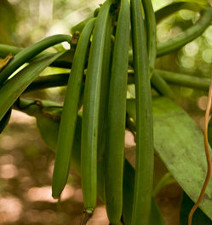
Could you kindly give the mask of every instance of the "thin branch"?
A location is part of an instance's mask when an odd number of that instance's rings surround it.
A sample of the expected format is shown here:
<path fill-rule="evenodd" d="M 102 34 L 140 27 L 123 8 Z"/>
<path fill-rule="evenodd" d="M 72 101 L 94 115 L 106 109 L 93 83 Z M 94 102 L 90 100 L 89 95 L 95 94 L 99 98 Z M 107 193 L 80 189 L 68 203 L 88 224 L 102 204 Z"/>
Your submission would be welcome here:
<path fill-rule="evenodd" d="M 202 188 L 201 192 L 197 201 L 191 210 L 189 214 L 188 223 L 188 225 L 192 225 L 192 218 L 194 213 L 199 206 L 203 199 L 205 194 L 206 189 L 210 179 L 211 173 L 211 162 L 209 146 L 208 141 L 208 130 L 209 116 L 211 108 L 212 94 L 212 71 L 211 74 L 211 80 L 209 89 L 207 106 L 205 114 L 205 118 L 204 133 L 204 139 L 205 151 L 207 163 L 207 174 Z"/>

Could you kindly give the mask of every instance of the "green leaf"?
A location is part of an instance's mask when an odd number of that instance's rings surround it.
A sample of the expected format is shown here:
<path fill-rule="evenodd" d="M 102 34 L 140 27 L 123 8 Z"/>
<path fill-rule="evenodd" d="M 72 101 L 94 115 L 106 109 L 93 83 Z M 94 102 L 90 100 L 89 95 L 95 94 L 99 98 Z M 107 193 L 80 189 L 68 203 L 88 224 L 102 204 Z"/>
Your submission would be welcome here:
<path fill-rule="evenodd" d="M 188 216 L 190 211 L 194 204 L 192 200 L 184 193 L 183 196 L 182 205 L 181 203 L 180 220 L 180 225 L 187 225 L 188 223 Z M 192 222 L 192 225 L 211 225 L 212 223 L 210 219 L 198 208 L 194 214 Z"/>
<path fill-rule="evenodd" d="M 59 52 L 61 53 L 54 54 L 47 56 L 42 57 L 38 59 L 24 68 L 24 69 L 19 72 L 13 77 L 6 82 L 5 83 L 1 88 L 0 86 L 0 100 L 1 98 L 0 105 L 0 120 L 1 120 L 8 110 L 18 98 L 36 77 L 47 67 L 54 61 L 61 56 L 65 52 Z"/>
<path fill-rule="evenodd" d="M 154 99 L 153 103 L 154 148 L 172 175 L 188 195 L 193 201 L 197 201 L 206 175 L 207 166 L 204 151 L 203 133 L 196 124 L 184 110 L 169 99 L 164 97 Z M 204 200 L 200 207 L 205 214 L 212 220 L 212 179 L 211 179 L 208 186 Z M 135 100 L 128 100 L 127 105 L 127 113 L 135 120 Z"/>
<path fill-rule="evenodd" d="M 0 134 L 1 134 L 7 125 L 11 116 L 12 108 L 10 108 L 6 113 L 2 119 L 1 121 L 0 119 Z"/>
<path fill-rule="evenodd" d="M 168 172 L 168 173 L 165 174 L 160 180 L 157 184 L 153 191 L 153 196 L 156 196 L 161 190 L 161 189 L 165 187 L 166 185 L 171 184 L 176 182 L 172 175 Z"/>
<path fill-rule="evenodd" d="M 59 119 L 53 119 L 44 114 L 40 113 L 39 115 L 38 113 L 36 117 L 37 121 L 37 126 L 39 130 L 40 134 L 42 138 L 50 149 L 55 150 L 56 148 L 58 133 L 58 132 L 60 121 Z"/>
<path fill-rule="evenodd" d="M 60 121 L 62 110 L 62 105 L 59 104 L 55 102 L 45 100 L 39 101 L 41 100 L 33 100 L 20 98 L 18 102 L 19 103 L 14 105 L 14 108 L 23 112 L 29 115 L 29 116 L 33 116 L 36 118 L 37 126 L 38 129 L 41 136 L 43 140 L 49 148 L 55 152 L 56 148 L 57 140 L 58 136 L 58 132 Z"/>
<path fill-rule="evenodd" d="M 163 218 L 159 208 L 155 200 L 154 199 L 153 197 L 152 200 L 151 207 L 150 218 L 149 225 L 165 225 L 165 222 Z"/>

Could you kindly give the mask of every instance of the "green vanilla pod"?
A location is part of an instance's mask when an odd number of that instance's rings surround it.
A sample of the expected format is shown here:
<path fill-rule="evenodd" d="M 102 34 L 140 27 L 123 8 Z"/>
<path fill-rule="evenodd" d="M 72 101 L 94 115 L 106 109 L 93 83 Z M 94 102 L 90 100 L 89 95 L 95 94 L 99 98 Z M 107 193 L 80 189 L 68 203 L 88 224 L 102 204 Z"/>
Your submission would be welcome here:
<path fill-rule="evenodd" d="M 122 201 L 123 197 L 123 180 L 124 158 L 125 135 L 126 113 L 126 102 L 127 88 L 128 66 L 128 53 L 129 47 L 130 29 L 130 5 L 128 0 L 121 0 L 120 8 L 115 36 L 114 51 L 113 49 L 112 61 L 111 78 L 110 82 L 109 95 L 107 125 L 107 137 L 105 155 L 105 188 L 106 204 L 107 214 L 111 224 L 118 224 L 121 218 L 123 205 Z"/>
<path fill-rule="evenodd" d="M 172 38 L 165 42 L 161 43 L 158 44 L 157 49 L 157 57 L 160 57 L 176 50 L 182 47 L 186 44 L 190 42 L 201 35 L 210 24 L 211 24 L 212 20 L 212 7 L 205 8 L 207 9 L 202 10 L 201 17 L 197 23 L 190 27 L 186 30 L 181 33 L 175 37 Z"/>
<path fill-rule="evenodd" d="M 10 108 L 6 113 L 2 119 L 1 118 L 0 125 L 0 134 L 1 134 L 7 125 L 11 116 L 12 108 Z"/>
<path fill-rule="evenodd" d="M 85 63 L 91 35 L 94 25 L 95 19 L 91 19 L 86 25 L 83 30 L 81 34 L 78 42 L 77 47 L 73 61 L 72 68 L 66 91 L 63 110 L 61 120 L 59 131 L 57 146 L 55 163 L 54 167 L 52 185 L 52 196 L 55 198 L 59 198 L 66 184 L 70 168 L 70 161 L 72 150 L 74 138 L 77 117 L 78 111 L 78 104 L 80 96 L 80 92 L 82 84 L 84 72 Z"/>
<path fill-rule="evenodd" d="M 103 58 L 105 40 L 106 26 L 110 8 L 112 2 L 108 0 L 101 7 L 97 16 L 93 34 L 92 42 L 90 51 L 87 71 L 85 85 L 84 102 L 83 109 L 82 128 L 81 159 L 82 187 L 84 203 L 84 206 L 86 214 L 92 214 L 94 209 L 96 205 L 97 195 L 97 157 L 98 133 L 99 111 L 100 92 Z"/>
<path fill-rule="evenodd" d="M 154 74 L 157 74 L 165 80 L 170 84 L 177 85 L 185 87 L 188 87 L 205 91 L 208 91 L 208 89 L 210 85 L 210 79 L 208 78 L 198 77 L 186 74 L 178 73 L 173 72 L 164 70 L 158 70 L 158 69 L 154 71 Z"/>
<path fill-rule="evenodd" d="M 151 77 L 154 69 L 156 57 L 157 52 L 156 33 L 156 22 L 155 15 L 151 1 L 152 0 L 142 0 L 144 10 L 145 14 L 146 29 L 147 37 L 148 54 L 149 58 L 149 76 Z"/>
<path fill-rule="evenodd" d="M 132 40 L 135 78 L 136 102 L 136 159 L 135 180 L 134 195 L 132 213 L 132 218 L 131 225 L 145 225 L 149 224 L 149 220 L 151 208 L 151 199 L 153 179 L 153 170 L 154 160 L 153 141 L 152 104 L 150 82 L 148 74 L 148 61 L 145 35 L 145 31 L 141 8 L 141 4 L 139 0 L 132 0 L 131 3 Z"/>
<path fill-rule="evenodd" d="M 55 152 L 58 134 L 61 113 L 62 111 L 62 106 L 57 103 L 43 100 L 38 103 L 37 100 L 31 100 L 20 98 L 19 105 L 15 104 L 14 108 L 27 114 L 30 116 L 34 116 L 37 120 L 37 124 L 42 138 L 49 148 Z M 123 220 L 125 225 L 130 225 L 131 217 L 132 212 L 131 212 L 133 201 L 134 183 L 135 175 L 135 171 L 132 165 L 125 158 L 124 169 L 124 174 L 123 189 L 124 193 L 123 200 L 125 204 L 123 204 Z M 76 126 L 72 157 L 71 158 L 71 166 L 80 176 L 81 172 L 80 170 L 81 158 L 81 140 L 82 118 L 81 113 L 78 113 L 77 123 Z M 98 194 L 100 199 L 105 203 L 104 196 L 104 167 L 104 160 L 101 158 L 98 162 Z M 163 225 L 165 224 L 159 211 L 158 211 L 156 203 L 154 203 L 154 199 L 152 199 L 153 205 L 152 203 L 151 216 L 153 217 L 150 221 L 149 225 L 153 225 L 152 220 L 157 219 L 158 224 Z M 49 112 L 49 114 L 43 113 L 47 111 Z"/>
<path fill-rule="evenodd" d="M 71 33 L 73 34 L 75 32 L 82 32 L 82 31 L 87 23 L 89 22 L 92 17 L 93 16 L 91 16 L 87 18 L 82 21 L 71 28 Z"/>
<path fill-rule="evenodd" d="M 152 87 L 161 95 L 168 97 L 172 99 L 174 98 L 174 94 L 171 88 L 165 79 L 159 75 L 160 74 L 155 71 L 157 70 L 154 70 L 152 75 L 151 82 Z"/>
<path fill-rule="evenodd" d="M 198 12 L 202 9 L 204 8 L 204 6 L 200 4 L 191 2 L 174 2 L 160 9 L 155 12 L 156 23 L 158 24 L 163 20 L 171 15 L 172 15 L 180 10 L 185 9 L 186 9 Z"/>
<path fill-rule="evenodd" d="M 109 14 L 106 27 L 105 41 L 104 48 L 104 52 L 102 70 L 101 86 L 100 95 L 99 115 L 98 136 L 98 146 L 97 155 L 98 159 L 103 158 L 104 160 L 104 154 L 106 146 L 106 142 L 107 136 L 106 138 L 107 118 L 108 103 L 109 91 L 109 87 L 111 74 L 112 48 L 112 41 L 111 37 L 112 31 L 112 18 L 113 20 L 112 14 Z M 104 181 L 104 176 L 103 179 Z"/>

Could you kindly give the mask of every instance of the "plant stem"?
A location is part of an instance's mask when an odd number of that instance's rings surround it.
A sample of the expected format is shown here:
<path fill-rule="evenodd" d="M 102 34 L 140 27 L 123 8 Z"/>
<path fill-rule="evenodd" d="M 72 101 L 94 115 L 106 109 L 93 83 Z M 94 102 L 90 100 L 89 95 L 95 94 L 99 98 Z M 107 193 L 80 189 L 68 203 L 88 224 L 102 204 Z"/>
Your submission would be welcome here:
<path fill-rule="evenodd" d="M 155 69 L 153 73 L 152 81 L 152 83 L 155 78 L 158 75 L 170 84 L 179 85 L 179 86 L 188 87 L 200 90 L 207 91 L 209 87 L 210 83 L 210 79 L 206 78 L 195 77 L 187 74 L 178 73 L 162 70 Z M 29 86 L 25 91 L 24 93 L 27 93 L 31 91 L 34 91 L 47 88 L 64 86 L 68 84 L 67 83 L 69 77 L 69 73 L 63 73 L 61 74 L 55 74 L 43 76 L 41 76 L 31 84 Z M 134 82 L 134 71 L 132 70 L 128 70 L 128 84 L 133 84 Z M 173 97 L 173 93 L 169 90 L 166 95 L 164 88 L 160 88 L 159 92 L 164 95 L 169 97 Z M 155 87 L 154 83 L 151 84 Z"/>
<path fill-rule="evenodd" d="M 194 25 L 189 28 L 185 31 L 163 43 L 159 43 L 157 47 L 157 57 L 159 57 L 170 53 L 182 47 L 196 38 L 201 35 L 210 24 L 212 20 L 212 8 L 210 7 L 202 11 L 202 15 L 198 22 Z"/>
<path fill-rule="evenodd" d="M 210 83 L 210 79 L 206 78 L 195 77 L 190 75 L 178 73 L 166 71 L 164 70 L 156 70 L 155 69 L 154 74 L 156 73 L 158 74 L 168 82 L 171 84 L 173 84 L 181 86 L 188 87 L 205 91 L 207 91 L 209 87 Z"/>
<path fill-rule="evenodd" d="M 70 50 L 69 50 L 64 53 L 64 55 L 59 58 L 54 62 L 50 65 L 50 66 L 62 68 L 71 68 L 71 64 L 73 60 L 74 52 L 75 54 L 75 50 L 74 48 Z M 10 54 L 13 56 L 17 55 L 20 51 L 24 49 L 25 48 L 19 48 L 14 46 L 2 44 L 0 44 L 0 58 L 4 58 Z M 51 54 L 53 53 L 47 52 L 42 52 L 33 58 L 28 60 L 28 62 L 31 62 L 41 56 L 46 56 Z"/>
<path fill-rule="evenodd" d="M 164 19 L 172 15 L 180 10 L 184 9 L 188 9 L 194 11 L 199 11 L 201 9 L 201 5 L 196 3 L 186 2 L 175 2 L 173 3 L 168 5 L 160 9 L 155 12 L 156 21 L 157 25 L 159 23 Z"/>
<path fill-rule="evenodd" d="M 0 72 L 0 84 L 2 85 L 12 73 L 22 65 L 27 62 L 31 59 L 33 58 L 44 50 L 54 45 L 65 41 L 69 43 L 70 43 L 72 39 L 71 36 L 67 35 L 52 35 L 54 36 L 50 36 L 40 41 L 33 44 L 22 50 L 14 56 L 10 63 Z"/>
<path fill-rule="evenodd" d="M 153 74 L 151 80 L 151 86 L 161 95 L 168 97 L 172 99 L 174 99 L 174 94 L 171 88 L 165 79 L 158 74 L 157 72 L 153 72 Z"/>
<path fill-rule="evenodd" d="M 0 44 L 0 58 L 4 58 L 5 57 L 10 53 L 13 55 L 15 55 L 23 49 L 21 48 L 19 48 L 14 46 L 2 44 Z"/>
<path fill-rule="evenodd" d="M 87 211 L 83 211 L 82 219 L 80 225 L 86 225 L 89 219 L 91 218 L 92 214 L 93 213 L 88 213 Z"/>
<path fill-rule="evenodd" d="M 149 64 L 149 74 L 150 78 L 152 77 L 152 73 L 154 69 L 155 65 L 156 56 L 157 52 L 156 31 L 156 26 L 155 13 L 154 13 L 152 4 L 150 0 L 142 0 L 142 2 L 145 14 L 145 19 L 146 31 L 147 45 Z"/>
<path fill-rule="evenodd" d="M 198 199 L 197 201 L 191 210 L 189 214 L 188 223 L 188 225 L 192 225 L 192 218 L 194 213 L 201 203 L 204 197 L 206 189 L 210 180 L 211 172 L 211 162 L 210 151 L 208 141 L 208 130 L 209 116 L 211 108 L 212 94 L 212 71 L 211 74 L 211 80 L 209 89 L 207 106 L 205 114 L 204 134 L 204 140 L 205 152 L 207 163 L 207 172 L 203 186 Z"/>
<path fill-rule="evenodd" d="M 70 74 L 68 73 L 64 73 L 60 74 L 55 74 L 51 75 L 41 76 L 31 84 L 28 87 L 25 91 L 24 93 L 31 92 L 29 91 L 34 91 L 42 89 L 54 87 L 58 87 L 67 85 L 68 79 Z"/>

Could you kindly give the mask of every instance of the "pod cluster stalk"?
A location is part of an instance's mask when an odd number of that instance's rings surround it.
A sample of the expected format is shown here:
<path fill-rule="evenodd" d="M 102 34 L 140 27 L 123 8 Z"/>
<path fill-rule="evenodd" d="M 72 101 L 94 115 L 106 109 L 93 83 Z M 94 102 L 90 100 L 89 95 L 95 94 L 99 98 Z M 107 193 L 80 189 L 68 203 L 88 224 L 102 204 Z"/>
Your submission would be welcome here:
<path fill-rule="evenodd" d="M 158 208 L 152 197 L 153 174 L 154 164 L 153 135 L 152 89 L 156 90 L 158 94 L 174 99 L 174 95 L 169 83 L 206 90 L 209 85 L 209 79 L 193 79 L 186 75 L 155 69 L 156 58 L 175 51 L 202 34 L 212 21 L 212 8 L 205 6 L 198 7 L 197 3 L 182 2 L 170 4 L 154 13 L 151 0 L 106 0 L 96 11 L 93 15 L 72 28 L 73 37 L 77 34 L 76 39 L 69 35 L 55 35 L 44 39 L 24 49 L 17 48 L 13 46 L 0 45 L 0 57 L 5 58 L 0 63 L 0 133 L 4 129 L 10 118 L 12 107 L 37 117 L 38 128 L 46 131 L 41 134 L 50 147 L 56 150 L 56 154 L 52 182 L 52 197 L 59 199 L 68 181 L 69 172 L 73 162 L 81 176 L 84 208 L 81 225 L 85 225 L 95 210 L 98 194 L 105 203 L 108 217 L 111 225 L 118 225 L 121 220 L 127 225 L 152 225 L 153 218 L 151 216 L 154 210 L 160 219 L 159 225 L 163 224 Z M 156 25 L 165 18 L 181 9 L 201 10 L 201 17 L 195 24 L 172 39 L 158 44 L 156 40 Z M 51 87 L 67 85 L 63 107 L 47 102 L 22 99 L 22 93 Z M 125 157 L 125 131 L 127 127 L 136 137 L 136 165 L 134 170 Z M 50 66 L 54 66 L 71 69 L 72 72 L 38 77 L 43 70 Z M 43 50 L 65 41 L 70 42 L 71 50 L 50 54 Z M 127 112 L 126 100 L 135 102 L 136 110 L 133 118 Z M 135 86 L 135 96 L 128 99 L 128 83 Z M 49 139 L 50 134 L 44 129 L 44 124 L 52 129 L 50 133 L 54 136 L 54 140 Z M 53 111 L 47 111 L 48 107 L 54 107 Z"/>

